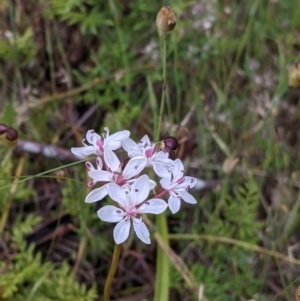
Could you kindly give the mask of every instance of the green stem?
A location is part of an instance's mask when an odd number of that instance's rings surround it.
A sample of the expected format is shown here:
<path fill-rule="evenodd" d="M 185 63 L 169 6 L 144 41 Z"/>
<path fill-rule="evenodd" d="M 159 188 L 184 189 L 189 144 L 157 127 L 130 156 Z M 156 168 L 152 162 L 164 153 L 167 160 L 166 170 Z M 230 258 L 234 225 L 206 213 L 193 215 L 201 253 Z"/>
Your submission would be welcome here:
<path fill-rule="evenodd" d="M 167 255 L 162 248 L 158 245 L 157 250 L 156 275 L 155 287 L 154 296 L 154 301 L 165 301 L 169 300 L 169 259 Z M 166 244 L 169 245 L 168 238 L 168 232 L 166 216 L 164 213 L 156 216 L 156 225 L 158 233 Z"/>
<path fill-rule="evenodd" d="M 154 136 L 154 141 L 158 141 L 160 137 L 160 133 L 162 121 L 163 114 L 164 110 L 166 94 L 166 35 L 167 34 L 163 33 L 162 40 L 162 68 L 163 66 L 162 73 L 162 88 L 161 99 L 159 115 L 158 123 L 156 129 Z"/>
<path fill-rule="evenodd" d="M 120 255 L 121 249 L 121 244 L 115 244 L 114 249 L 112 261 L 108 276 L 107 277 L 105 284 L 104 291 L 104 301 L 110 301 L 110 290 L 112 283 L 114 277 L 117 269 Z"/>
<path fill-rule="evenodd" d="M 154 296 L 154 301 L 165 301 L 169 300 L 169 259 L 167 255 L 159 245 L 157 248 L 156 277 Z M 162 73 L 162 89 L 160 109 L 158 122 L 154 136 L 154 141 L 159 141 L 160 137 L 160 133 L 165 103 L 166 93 L 166 36 L 167 35 L 163 34 L 162 39 L 162 64 L 163 68 Z M 168 245 L 168 232 L 166 216 L 164 213 L 156 216 L 156 222 L 157 230 L 160 235 L 166 244 Z"/>

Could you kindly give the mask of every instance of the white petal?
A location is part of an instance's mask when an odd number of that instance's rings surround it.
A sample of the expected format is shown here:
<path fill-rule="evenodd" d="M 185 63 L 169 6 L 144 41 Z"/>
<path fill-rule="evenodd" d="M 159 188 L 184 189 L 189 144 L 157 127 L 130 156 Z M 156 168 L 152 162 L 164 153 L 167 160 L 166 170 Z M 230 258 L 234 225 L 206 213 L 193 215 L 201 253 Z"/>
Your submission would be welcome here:
<path fill-rule="evenodd" d="M 125 191 L 116 184 L 114 183 L 108 183 L 110 184 L 106 184 L 108 193 L 111 199 L 117 202 L 124 208 L 126 207 L 126 203 L 127 197 L 126 199 Z"/>
<path fill-rule="evenodd" d="M 102 170 L 103 168 L 103 162 L 101 158 L 99 157 L 97 157 L 96 162 L 97 168 L 98 170 Z"/>
<path fill-rule="evenodd" d="M 95 189 L 90 192 L 87 196 L 85 200 L 86 203 L 90 203 L 95 202 L 101 200 L 108 194 L 107 189 L 105 184 L 104 186 Z"/>
<path fill-rule="evenodd" d="M 201 190 L 205 188 L 206 186 L 206 182 L 204 180 L 200 179 L 196 179 L 196 185 L 195 183 L 194 188 L 197 190 Z"/>
<path fill-rule="evenodd" d="M 114 152 L 110 149 L 106 148 L 104 148 L 104 158 L 105 162 L 109 167 L 112 171 L 117 171 L 120 165 L 120 162 L 118 158 Z"/>
<path fill-rule="evenodd" d="M 188 203 L 193 204 L 197 203 L 196 199 L 189 193 L 186 191 L 183 191 L 179 192 L 180 195 L 184 201 Z"/>
<path fill-rule="evenodd" d="M 132 205 L 137 205 L 142 202 L 148 197 L 150 189 L 149 188 L 149 177 L 146 175 L 141 175 L 133 184 L 131 190 L 131 195 Z"/>
<path fill-rule="evenodd" d="M 153 165 L 154 172 L 159 176 L 159 177 L 168 179 L 169 181 L 171 178 L 171 174 L 167 168 L 163 165 L 161 164 L 157 164 L 157 163 Z"/>
<path fill-rule="evenodd" d="M 93 170 L 88 172 L 89 177 L 96 181 L 101 182 L 101 181 L 104 182 L 111 181 L 112 177 L 112 173 L 108 172 L 109 171 L 97 170 Z"/>
<path fill-rule="evenodd" d="M 101 137 L 97 134 L 96 134 L 94 130 L 88 130 L 86 134 L 86 140 L 91 144 L 92 144 L 94 143 L 93 138 L 95 136 L 96 140 L 97 138 L 101 140 Z"/>
<path fill-rule="evenodd" d="M 161 164 L 167 167 L 171 167 L 173 165 L 174 161 L 169 158 L 167 153 L 163 151 L 159 151 L 161 152 L 157 152 L 152 155 L 151 160 L 152 165 L 157 164 Z"/>
<path fill-rule="evenodd" d="M 181 203 L 180 199 L 179 198 L 172 195 L 171 194 L 168 200 L 169 207 L 172 213 L 174 214 L 179 211 Z"/>
<path fill-rule="evenodd" d="M 131 159 L 132 158 L 139 156 L 144 156 L 142 150 L 140 149 L 136 149 L 138 150 L 132 150 L 128 151 L 128 155 Z"/>
<path fill-rule="evenodd" d="M 97 211 L 97 214 L 100 219 L 107 222 L 117 222 L 121 221 L 126 213 L 121 209 L 117 207 L 110 205 L 108 205 L 101 208 L 101 209 Z"/>
<path fill-rule="evenodd" d="M 139 148 L 135 142 L 130 138 L 128 138 L 122 141 L 122 146 L 126 152 L 130 151 L 131 150 L 139 150 Z"/>
<path fill-rule="evenodd" d="M 115 150 L 121 147 L 121 141 L 125 140 L 126 139 L 130 136 L 130 132 L 126 130 L 122 131 L 120 131 L 115 133 L 107 138 L 105 142 L 105 147 L 106 147 L 112 150 Z"/>
<path fill-rule="evenodd" d="M 151 243 L 150 238 L 150 234 L 148 229 L 142 220 L 135 218 L 133 220 L 133 224 L 134 230 L 139 239 L 145 243 L 145 244 L 149 244 Z"/>
<path fill-rule="evenodd" d="M 187 191 L 188 188 L 190 188 L 194 187 L 197 182 L 196 178 L 186 176 L 186 177 L 182 178 L 185 180 L 181 183 L 179 184 L 172 182 L 176 185 L 172 188 L 177 192 L 182 191 Z"/>
<path fill-rule="evenodd" d="M 119 222 L 114 229 L 113 234 L 116 244 L 120 244 L 122 243 L 128 238 L 130 229 L 130 219 L 126 218 L 125 218 Z"/>
<path fill-rule="evenodd" d="M 125 179 L 130 179 L 137 175 L 145 168 L 147 161 L 148 160 L 144 157 L 139 156 L 131 159 L 129 161 L 126 165 L 124 170 L 122 174 Z"/>
<path fill-rule="evenodd" d="M 92 154 L 96 154 L 96 151 L 94 146 L 85 146 L 83 147 L 75 147 L 71 148 L 71 151 L 72 153 L 80 158 L 85 157 Z"/>
<path fill-rule="evenodd" d="M 185 181 L 188 182 L 189 182 L 189 188 L 193 188 L 197 183 L 197 179 L 193 177 L 187 176 L 185 176 Z"/>
<path fill-rule="evenodd" d="M 139 144 L 143 146 L 150 146 L 151 144 L 151 142 L 148 136 L 149 135 L 144 135 L 140 141 Z"/>
<path fill-rule="evenodd" d="M 150 200 L 145 202 L 142 206 L 137 209 L 137 212 L 140 213 L 144 213 L 159 214 L 165 211 L 168 206 L 166 202 L 160 199 L 153 198 L 155 199 L 150 199 Z"/>
<path fill-rule="evenodd" d="M 172 172 L 174 176 L 175 179 L 181 178 L 183 176 L 184 168 L 184 167 L 181 160 L 180 159 L 176 159 L 173 164 Z"/>
<path fill-rule="evenodd" d="M 172 188 L 172 182 L 170 180 L 166 179 L 162 179 L 161 181 L 160 179 L 160 184 L 164 189 L 169 190 Z"/>
<path fill-rule="evenodd" d="M 126 139 L 130 136 L 130 132 L 127 130 L 122 130 L 124 131 L 120 131 L 113 134 L 109 136 L 108 141 L 113 140 L 122 141 Z"/>
<path fill-rule="evenodd" d="M 149 190 L 151 190 L 156 186 L 156 182 L 150 179 L 149 180 Z"/>

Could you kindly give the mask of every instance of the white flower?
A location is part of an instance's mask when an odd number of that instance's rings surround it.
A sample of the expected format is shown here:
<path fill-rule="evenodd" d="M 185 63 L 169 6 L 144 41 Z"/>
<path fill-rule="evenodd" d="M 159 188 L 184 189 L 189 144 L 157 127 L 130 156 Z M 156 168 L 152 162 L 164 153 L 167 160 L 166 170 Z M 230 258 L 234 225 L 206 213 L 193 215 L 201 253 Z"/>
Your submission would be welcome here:
<path fill-rule="evenodd" d="M 94 167 L 90 162 L 86 162 L 85 164 L 87 168 L 91 171 L 101 171 L 103 167 L 103 163 L 101 158 L 99 157 L 97 157 L 96 162 L 96 170 Z M 96 182 L 93 178 L 89 183 L 88 186 L 91 187 L 95 185 L 97 181 Z"/>
<path fill-rule="evenodd" d="M 161 165 L 169 167 L 173 164 L 173 161 L 168 157 L 168 153 L 167 153 L 163 151 L 159 151 L 157 152 L 155 148 L 156 144 L 150 141 L 148 136 L 146 135 L 137 143 L 135 143 L 132 139 L 128 138 L 128 139 L 122 141 L 122 144 L 123 148 L 127 151 L 129 158 L 133 158 L 137 156 L 141 156 L 144 158 L 145 166 L 146 167 L 152 166 L 155 172 L 158 165 Z"/>
<path fill-rule="evenodd" d="M 196 178 L 191 177 L 187 176 L 183 176 L 184 174 L 184 167 L 180 159 L 176 159 L 171 170 L 169 170 L 163 166 L 159 166 L 158 170 L 158 174 L 161 178 L 160 183 L 163 188 L 168 191 L 170 195 L 168 200 L 169 208 L 173 214 L 179 211 L 181 202 L 180 203 L 180 199 L 182 199 L 186 202 L 192 204 L 196 204 L 196 199 L 190 194 L 186 191 L 191 188 L 195 186 L 197 182 Z"/>
<path fill-rule="evenodd" d="M 144 168 L 145 166 L 143 157 L 137 157 L 130 159 L 122 171 L 122 165 L 120 161 L 116 155 L 112 152 L 110 152 L 106 162 L 107 166 L 107 170 L 102 170 L 102 166 L 97 163 L 98 169 L 96 169 L 92 166 L 87 166 L 90 170 L 88 173 L 92 179 L 91 183 L 102 182 L 108 182 L 101 187 L 93 190 L 86 196 L 85 202 L 89 203 L 101 200 L 108 194 L 107 187 L 110 183 L 114 183 L 124 188 L 128 187 L 128 185 L 132 185 L 136 179 L 131 179 L 140 173 Z M 149 179 L 150 183 L 150 189 L 152 189 L 156 186 L 155 182 Z"/>
<path fill-rule="evenodd" d="M 121 142 L 126 139 L 130 136 L 130 132 L 126 130 L 121 131 L 117 132 L 112 135 L 109 135 L 109 131 L 108 127 L 103 129 L 107 132 L 102 134 L 102 137 L 96 133 L 92 130 L 89 130 L 86 135 L 86 139 L 83 140 L 84 147 L 75 147 L 71 148 L 72 153 L 80 158 L 84 158 L 89 155 L 94 154 L 100 156 L 104 156 L 105 159 L 112 151 L 117 149 L 121 147 Z M 90 144 L 92 145 L 85 144 L 85 140 Z"/>
<path fill-rule="evenodd" d="M 134 230 L 136 234 L 144 243 L 149 244 L 151 243 L 150 238 L 150 233 L 142 219 L 137 217 L 138 214 L 146 213 L 159 214 L 163 212 L 169 206 L 163 200 L 155 198 L 145 201 L 149 194 L 149 179 L 147 175 L 142 175 L 134 182 L 130 190 L 121 189 L 117 184 L 112 183 L 107 186 L 108 193 L 111 198 L 119 204 L 120 208 L 115 206 L 109 205 L 103 207 L 97 212 L 100 219 L 107 222 L 118 222 L 113 233 L 114 239 L 117 244 L 121 244 L 128 238 L 132 221 Z"/>

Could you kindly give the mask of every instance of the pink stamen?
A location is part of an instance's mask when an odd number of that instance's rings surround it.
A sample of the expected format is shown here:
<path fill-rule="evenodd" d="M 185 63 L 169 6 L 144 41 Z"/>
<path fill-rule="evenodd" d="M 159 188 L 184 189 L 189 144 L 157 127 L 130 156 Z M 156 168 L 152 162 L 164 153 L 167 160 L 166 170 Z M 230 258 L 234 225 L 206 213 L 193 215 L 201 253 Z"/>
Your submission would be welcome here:
<path fill-rule="evenodd" d="M 99 148 L 101 154 L 102 154 L 104 150 L 103 147 L 103 141 L 99 139 L 96 141 L 96 144 Z"/>
<path fill-rule="evenodd" d="M 178 180 L 177 179 L 177 184 L 182 184 L 185 180 L 185 178 L 183 177 L 181 178 Z"/>
<path fill-rule="evenodd" d="M 152 156 L 154 152 L 154 148 L 151 148 L 147 150 L 146 151 L 145 153 L 148 158 Z"/>
<path fill-rule="evenodd" d="M 127 215 L 131 217 L 136 217 L 137 213 L 136 215 L 136 208 L 134 207 L 132 208 L 131 209 L 127 211 Z"/>

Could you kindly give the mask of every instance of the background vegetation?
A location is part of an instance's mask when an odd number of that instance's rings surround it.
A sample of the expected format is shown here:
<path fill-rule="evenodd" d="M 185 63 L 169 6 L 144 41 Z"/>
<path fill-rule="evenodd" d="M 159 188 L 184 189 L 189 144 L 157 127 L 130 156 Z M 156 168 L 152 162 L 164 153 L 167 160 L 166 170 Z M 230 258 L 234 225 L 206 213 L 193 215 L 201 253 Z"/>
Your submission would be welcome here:
<path fill-rule="evenodd" d="M 167 106 L 161 136 L 174 135 L 180 140 L 179 158 L 183 159 L 188 173 L 206 181 L 206 189 L 192 192 L 199 201 L 196 206 L 184 206 L 180 213 L 168 217 L 171 247 L 188 268 L 188 273 L 204 291 L 206 299 L 212 301 L 245 300 L 294 300 L 299 281 L 300 263 L 299 226 L 300 188 L 300 126 L 299 88 L 288 87 L 288 69 L 299 59 L 300 41 L 300 6 L 293 0 L 227 0 L 174 0 L 169 3 L 177 17 L 176 31 L 167 37 Z M 101 222 L 95 213 L 100 204 L 84 204 L 88 179 L 84 165 L 59 157 L 45 157 L 41 150 L 34 154 L 23 149 L 19 143 L 32 141 L 42 145 L 52 145 L 68 150 L 73 146 L 79 146 L 87 130 L 92 128 L 101 133 L 105 125 L 113 131 L 129 129 L 135 138 L 153 134 L 153 124 L 158 111 L 161 87 L 161 67 L 159 41 L 155 25 L 156 14 L 164 2 L 137 0 L 68 0 L 12 1 L 0 0 L 0 121 L 18 130 L 20 140 L 14 152 L 0 145 L 1 164 L 0 179 L 0 259 L 0 300 L 100 300 L 113 249 L 112 232 L 113 225 Z M 113 290 L 113 300 L 152 300 L 155 275 L 156 241 L 147 247 L 134 238 L 125 244 Z M 199 300 L 181 272 L 173 266 L 171 274 L 170 300 Z"/>

